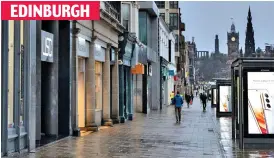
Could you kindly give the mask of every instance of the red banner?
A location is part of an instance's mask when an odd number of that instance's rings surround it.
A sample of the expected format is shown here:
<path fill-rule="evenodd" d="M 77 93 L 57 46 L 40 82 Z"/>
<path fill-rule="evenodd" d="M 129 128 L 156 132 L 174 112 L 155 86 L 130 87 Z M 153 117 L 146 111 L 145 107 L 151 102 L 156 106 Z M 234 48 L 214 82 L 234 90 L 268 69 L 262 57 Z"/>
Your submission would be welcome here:
<path fill-rule="evenodd" d="M 100 20 L 100 1 L 1 1 L 1 20 Z"/>

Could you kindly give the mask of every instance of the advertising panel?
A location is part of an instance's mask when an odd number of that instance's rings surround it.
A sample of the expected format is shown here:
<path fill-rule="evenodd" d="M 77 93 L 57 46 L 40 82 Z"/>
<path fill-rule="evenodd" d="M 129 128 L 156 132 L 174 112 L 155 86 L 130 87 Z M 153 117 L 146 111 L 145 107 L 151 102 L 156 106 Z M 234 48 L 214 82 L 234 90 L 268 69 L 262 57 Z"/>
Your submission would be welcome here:
<path fill-rule="evenodd" d="M 231 90 L 231 86 L 220 86 L 219 98 L 220 98 L 219 102 L 220 106 L 219 104 L 220 108 L 220 112 L 231 112 L 231 101 L 230 97 L 231 93 L 230 94 Z"/>
<path fill-rule="evenodd" d="M 217 95 L 216 97 L 217 93 L 217 91 L 214 87 L 213 92 L 213 96 L 212 94 L 213 98 L 213 104 L 216 105 L 217 103 Z"/>
<path fill-rule="evenodd" d="M 248 134 L 274 134 L 274 111 L 273 107 L 274 97 L 274 72 L 247 72 L 247 80 L 248 86 L 247 84 L 248 92 Z"/>

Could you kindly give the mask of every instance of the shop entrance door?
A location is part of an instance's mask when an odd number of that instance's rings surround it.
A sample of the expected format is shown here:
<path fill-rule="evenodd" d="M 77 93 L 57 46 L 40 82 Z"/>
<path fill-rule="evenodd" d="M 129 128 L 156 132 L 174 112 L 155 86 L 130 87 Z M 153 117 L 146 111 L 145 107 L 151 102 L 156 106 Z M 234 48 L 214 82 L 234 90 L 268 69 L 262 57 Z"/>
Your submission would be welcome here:
<path fill-rule="evenodd" d="M 147 99 L 148 92 L 147 87 L 147 67 L 145 64 L 144 68 L 145 67 L 144 69 L 145 71 L 143 75 L 142 76 L 142 92 L 143 96 L 142 101 L 143 101 L 142 106 L 143 104 L 143 111 L 142 109 L 143 113 L 145 113 L 146 115 L 147 111 L 147 102 L 148 104 Z"/>
<path fill-rule="evenodd" d="M 85 98 L 86 100 L 85 93 L 85 58 L 78 58 L 78 96 L 78 124 L 79 128 L 81 128 L 85 127 L 85 103 L 86 105 Z"/>

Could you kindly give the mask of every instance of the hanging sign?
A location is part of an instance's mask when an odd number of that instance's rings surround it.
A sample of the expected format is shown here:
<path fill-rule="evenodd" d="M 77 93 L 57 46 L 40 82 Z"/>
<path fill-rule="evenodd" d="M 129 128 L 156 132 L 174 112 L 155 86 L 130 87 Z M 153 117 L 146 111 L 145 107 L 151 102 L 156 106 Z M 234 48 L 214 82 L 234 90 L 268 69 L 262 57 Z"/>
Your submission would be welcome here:
<path fill-rule="evenodd" d="M 131 73 L 134 74 L 144 74 L 144 65 L 143 64 L 139 64 L 137 65 L 131 69 Z"/>
<path fill-rule="evenodd" d="M 52 63 L 53 61 L 53 42 L 54 42 L 53 40 L 54 36 L 53 34 L 42 30 L 41 33 L 41 61 L 50 62 Z"/>
<path fill-rule="evenodd" d="M 169 76 L 174 76 L 175 74 L 174 70 L 169 70 Z"/>

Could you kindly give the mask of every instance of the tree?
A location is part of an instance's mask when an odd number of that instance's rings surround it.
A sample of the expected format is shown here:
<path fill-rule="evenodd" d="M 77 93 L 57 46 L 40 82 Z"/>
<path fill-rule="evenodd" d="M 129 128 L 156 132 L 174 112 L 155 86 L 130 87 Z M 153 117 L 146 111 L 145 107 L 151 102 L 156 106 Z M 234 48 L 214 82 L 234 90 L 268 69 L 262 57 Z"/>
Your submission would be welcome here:
<path fill-rule="evenodd" d="M 198 77 L 199 78 L 200 78 L 207 81 L 211 80 L 212 78 L 219 77 L 227 77 L 228 71 L 229 70 L 230 70 L 227 65 L 228 57 L 226 54 L 218 53 L 211 53 L 211 56 L 208 58 L 201 58 L 203 59 L 199 60 L 199 64 L 197 66 L 197 70 L 200 70 L 196 72 Z"/>

